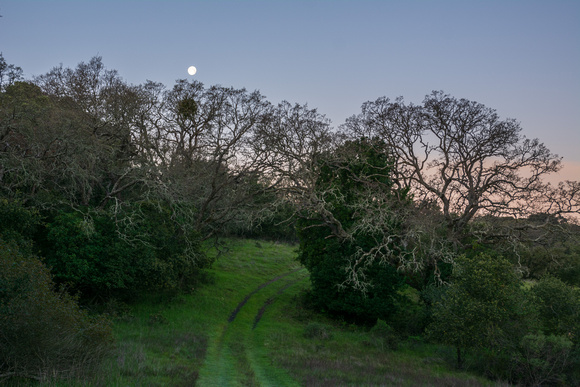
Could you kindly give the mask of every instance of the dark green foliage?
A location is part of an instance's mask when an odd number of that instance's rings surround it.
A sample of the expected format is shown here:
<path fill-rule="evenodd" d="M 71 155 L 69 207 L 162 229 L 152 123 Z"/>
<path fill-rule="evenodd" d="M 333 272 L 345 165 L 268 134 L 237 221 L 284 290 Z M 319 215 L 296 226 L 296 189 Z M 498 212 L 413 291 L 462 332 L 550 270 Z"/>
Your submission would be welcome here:
<path fill-rule="evenodd" d="M 421 293 L 410 287 L 408 287 L 399 292 L 403 297 L 400 298 L 396 306 L 396 313 L 390 319 L 388 323 L 397 333 L 400 337 L 419 336 L 423 335 L 428 324 L 431 322 L 429 309 L 421 295 Z"/>
<path fill-rule="evenodd" d="M 349 241 L 335 234 L 336 223 L 326 222 L 321 214 L 309 213 L 297 222 L 297 233 L 300 241 L 299 260 L 310 272 L 313 289 L 312 294 L 314 304 L 321 309 L 357 322 L 371 324 L 379 318 L 387 321 L 395 311 L 397 302 L 401 297 L 397 291 L 404 286 L 404 278 L 392 265 L 381 263 L 377 260 L 366 265 L 364 275 L 371 283 L 366 293 L 353 289 L 351 285 L 342 286 L 347 279 L 347 268 L 356 254 L 361 251 L 368 251 L 375 246 L 377 236 L 357 231 Z M 330 157 L 321 163 L 320 173 L 317 183 L 317 188 L 333 217 L 344 230 L 348 230 L 357 220 L 356 207 L 359 202 L 367 199 L 368 191 L 364 190 L 370 186 L 390 196 L 393 185 L 389 177 L 391 160 L 382 143 L 376 140 L 361 139 L 355 142 L 348 142 L 334 152 L 341 157 L 348 157 L 337 160 Z M 399 192 L 391 196 L 405 196 Z M 398 227 L 393 223 L 392 228 Z"/>
<path fill-rule="evenodd" d="M 303 231 L 299 231 L 300 243 L 300 261 L 310 270 L 310 277 L 313 287 L 312 295 L 314 303 L 320 310 L 344 317 L 350 320 L 362 323 L 370 323 L 378 318 L 387 319 L 395 312 L 396 300 L 400 298 L 397 292 L 404 284 L 404 279 L 393 266 L 382 265 L 377 262 L 368 267 L 366 272 L 367 278 L 373 278 L 373 285 L 366 294 L 348 287 L 339 287 L 346 279 L 345 267 L 349 265 L 349 259 L 356 251 L 356 245 L 347 243 L 341 243 L 335 238 L 327 240 L 328 230 L 317 227 Z M 304 226 L 304 221 L 299 223 Z"/>
<path fill-rule="evenodd" d="M 41 223 L 41 218 L 39 212 L 32 208 L 25 207 L 21 201 L 7 198 L 0 198 L 0 237 L 5 241 L 9 241 L 16 244 L 21 251 L 32 253 L 33 247 L 32 242 L 39 230 Z"/>
<path fill-rule="evenodd" d="M 136 271 L 149 266 L 142 257 L 133 257 L 129 245 L 119 240 L 115 231 L 115 226 L 108 217 L 96 214 L 85 218 L 82 213 L 62 213 L 47 225 L 47 235 L 43 253 L 46 257 L 46 261 L 58 281 L 67 283 L 84 294 L 93 296 L 100 293 L 106 295 L 115 290 L 131 288 L 135 285 Z"/>
<path fill-rule="evenodd" d="M 529 351 L 535 360 L 529 367 L 536 367 L 538 375 L 545 375 L 546 369 L 552 366 L 558 369 L 563 368 L 562 374 L 558 373 L 550 375 L 559 378 L 565 376 L 570 385 L 580 384 L 580 291 L 576 288 L 569 286 L 562 281 L 555 277 L 547 275 L 532 287 L 531 291 L 538 310 L 538 317 L 543 331 L 547 337 L 542 339 Z M 569 342 L 573 345 L 570 351 L 560 343 Z"/>
<path fill-rule="evenodd" d="M 574 255 L 571 255 L 568 264 L 558 268 L 554 272 L 554 276 L 560 279 L 564 282 L 572 286 L 580 287 L 580 246 L 575 249 Z"/>
<path fill-rule="evenodd" d="M 460 368 L 463 364 L 461 351 L 465 349 L 483 349 L 500 352 L 509 348 L 519 342 L 520 338 L 528 332 L 529 327 L 526 319 L 532 314 L 532 308 L 526 301 L 520 282 L 508 260 L 501 257 L 483 253 L 479 253 L 471 257 L 458 257 L 452 278 L 452 282 L 443 295 L 433 306 L 433 321 L 429 328 L 430 336 L 440 342 L 454 346 L 457 350 L 457 363 Z"/>
<path fill-rule="evenodd" d="M 104 318 L 100 317 L 92 318 L 79 308 L 75 300 L 65 292 L 55 290 L 49 271 L 39 259 L 20 253 L 15 245 L 6 243 L 0 239 L 0 376 L 25 376 L 40 379 L 56 376 L 69 376 L 78 372 L 83 372 L 97 363 L 109 348 L 112 340 L 110 323 Z"/>
<path fill-rule="evenodd" d="M 548 276 L 539 281 L 529 292 L 524 291 L 521 283 L 507 259 L 487 253 L 479 253 L 469 257 L 460 257 L 454 270 L 451 285 L 440 295 L 433 291 L 425 295 L 431 295 L 433 320 L 428 329 L 431 338 L 456 347 L 458 367 L 464 366 L 465 350 L 470 350 L 473 367 L 493 378 L 531 385 L 567 385 L 578 380 L 577 370 L 580 363 L 575 356 L 578 345 L 580 302 L 578 291 L 554 277 Z"/>
<path fill-rule="evenodd" d="M 530 278 L 535 279 L 539 279 L 546 275 L 551 275 L 560 279 L 570 285 L 576 286 L 580 285 L 580 244 L 571 238 L 569 240 L 549 246 L 536 246 L 525 250 L 521 252 L 519 259 L 521 263 L 527 270 L 526 274 Z"/>
<path fill-rule="evenodd" d="M 198 106 L 193 98 L 185 98 L 178 102 L 177 109 L 179 114 L 183 119 L 190 120 L 194 120 L 198 110 Z"/>
<path fill-rule="evenodd" d="M 523 337 L 520 343 L 519 350 L 519 354 L 515 356 L 515 362 L 517 365 L 516 377 L 518 381 L 530 386 L 553 385 L 569 385 L 566 381 L 565 371 L 570 365 L 571 355 L 573 344 L 567 337 L 563 336 L 550 335 L 546 336 L 541 332 L 537 334 L 529 334 Z"/>
<path fill-rule="evenodd" d="M 83 297 L 132 296 L 136 291 L 167 289 L 183 289 L 189 287 L 202 266 L 206 264 L 199 248 L 197 235 L 192 231 L 186 235 L 168 208 L 152 203 L 144 203 L 131 209 L 134 214 L 123 214 L 132 220 L 132 224 L 117 224 L 114 217 L 107 211 L 89 210 L 85 213 L 77 212 L 63 212 L 56 216 L 47 226 L 46 238 L 43 244 L 43 253 L 57 281 L 67 284 L 80 291 Z"/>
<path fill-rule="evenodd" d="M 549 334 L 564 335 L 574 339 L 577 343 L 580 335 L 580 291 L 567 285 L 557 278 L 550 276 L 545 276 L 536 284 L 532 287 L 531 291 L 535 298 L 535 302 L 538 308 L 539 316 L 544 333 Z"/>
<path fill-rule="evenodd" d="M 370 332 L 372 336 L 375 340 L 374 344 L 382 348 L 393 350 L 397 349 L 399 342 L 399 338 L 393 328 L 388 324 L 384 320 L 378 319 L 376 323 L 372 328 Z"/>
<path fill-rule="evenodd" d="M 484 226 L 489 229 L 497 230 L 511 235 L 510 238 L 491 239 L 487 241 L 487 247 L 501 253 L 515 265 L 520 267 L 524 279 L 538 280 L 547 275 L 555 276 L 570 285 L 575 286 L 580 286 L 580 226 L 570 222 L 565 219 L 546 214 L 536 214 L 523 219 L 484 217 L 478 221 L 480 227 Z M 478 231 L 475 226 L 473 231 Z"/>

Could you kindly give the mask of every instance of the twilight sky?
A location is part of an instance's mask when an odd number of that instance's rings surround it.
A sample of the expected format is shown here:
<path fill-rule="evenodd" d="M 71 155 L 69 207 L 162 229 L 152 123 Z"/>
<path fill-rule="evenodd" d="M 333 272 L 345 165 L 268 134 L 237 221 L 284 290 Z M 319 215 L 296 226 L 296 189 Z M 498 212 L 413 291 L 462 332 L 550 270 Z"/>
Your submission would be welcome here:
<path fill-rule="evenodd" d="M 563 158 L 566 166 L 557 179 L 580 180 L 580 0 L 438 0 L 330 1 L 312 0 L 164 1 L 138 0 L 64 1 L 0 0 L 0 50 L 7 62 L 22 67 L 26 78 L 42 74 L 60 64 L 70 68 L 99 54 L 109 69 L 116 69 L 128 83 L 139 84 L 149 79 L 171 87 L 177 78 L 191 78 L 187 73 L 188 66 L 193 65 L 199 70 L 194 77 L 208 86 L 216 84 L 259 91 L 275 104 L 283 100 L 308 104 L 331 119 L 335 127 L 343 123 L 346 117 L 359 113 L 362 102 L 384 96 L 392 98 L 403 96 L 407 102 L 419 103 L 433 90 L 442 90 L 456 97 L 475 100 L 497 110 L 501 117 L 518 119 L 527 137 L 538 138 Z"/>

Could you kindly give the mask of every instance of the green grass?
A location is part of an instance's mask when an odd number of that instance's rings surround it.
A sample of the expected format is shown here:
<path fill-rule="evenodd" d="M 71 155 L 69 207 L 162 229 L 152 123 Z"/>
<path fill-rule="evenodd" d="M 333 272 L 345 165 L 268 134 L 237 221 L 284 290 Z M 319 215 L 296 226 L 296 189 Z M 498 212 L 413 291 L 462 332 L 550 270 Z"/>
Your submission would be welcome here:
<path fill-rule="evenodd" d="M 417 341 L 403 342 L 397 351 L 389 350 L 364 329 L 332 321 L 303 307 L 300 294 L 309 287 L 308 273 L 295 260 L 295 248 L 288 245 L 248 240 L 226 240 L 228 253 L 220 256 L 208 274 L 211 281 L 202 285 L 191 294 L 171 297 L 166 295 L 147 296 L 119 316 L 114 323 L 117 347 L 99 373 L 88 384 L 107 386 L 344 386 L 447 386 L 470 386 L 493 385 L 487 381 L 469 374 L 456 372 L 448 364 L 445 349 Z M 312 324 L 320 324 L 327 334 L 305 335 L 306 330 L 312 328 Z M 227 322 L 236 308 L 247 297 L 233 321 Z M 260 319 L 256 326 L 257 315 Z"/>

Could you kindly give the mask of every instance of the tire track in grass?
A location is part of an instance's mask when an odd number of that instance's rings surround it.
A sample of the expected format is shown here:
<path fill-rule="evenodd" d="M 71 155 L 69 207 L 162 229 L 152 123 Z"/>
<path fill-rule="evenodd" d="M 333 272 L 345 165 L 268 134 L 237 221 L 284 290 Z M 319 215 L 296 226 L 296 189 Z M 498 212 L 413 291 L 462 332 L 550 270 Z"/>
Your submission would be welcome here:
<path fill-rule="evenodd" d="M 249 310 L 244 307 L 253 296 L 268 286 L 282 279 L 305 269 L 301 267 L 277 276 L 259 285 L 242 299 L 228 316 L 227 321 L 214 341 L 215 345 L 206 359 L 207 364 L 211 364 L 207 370 L 204 382 L 218 385 L 261 385 L 265 386 L 274 385 L 297 385 L 284 378 L 280 379 L 280 371 L 273 370 L 271 365 L 266 364 L 255 351 L 259 350 L 254 341 L 252 332 L 261 318 L 267 306 L 271 304 L 275 299 L 292 285 L 304 279 L 292 280 L 277 290 L 272 290 L 262 297 L 269 297 L 262 306 L 253 320 L 248 321 Z M 243 310 L 244 318 L 236 320 L 237 315 Z"/>
<path fill-rule="evenodd" d="M 277 293 L 273 296 L 269 298 L 264 302 L 263 306 L 259 309 L 257 314 L 256 314 L 252 328 L 253 331 L 257 326 L 263 315 L 267 307 L 273 303 L 278 297 L 280 295 L 285 291 L 291 286 L 298 282 L 302 281 L 303 279 L 301 278 L 296 280 L 295 280 L 288 283 L 286 285 L 279 289 Z"/>
<path fill-rule="evenodd" d="M 229 323 L 233 322 L 241 309 L 247 302 L 252 296 L 265 287 L 281 279 L 303 269 L 304 268 L 299 268 L 292 271 L 278 276 L 258 286 L 255 290 L 251 292 L 241 301 L 230 315 L 228 319 Z"/>
<path fill-rule="evenodd" d="M 274 289 L 270 293 L 270 297 L 265 300 L 255 316 L 251 325 L 251 329 L 246 336 L 249 340 L 250 349 L 245 354 L 249 361 L 256 382 L 261 386 L 298 386 L 298 383 L 284 371 L 275 366 L 269 357 L 264 353 L 263 344 L 264 346 L 263 338 L 265 333 L 264 329 L 259 330 L 255 333 L 255 329 L 263 316 L 267 307 L 277 300 L 290 287 L 305 279 L 305 277 L 299 274 L 298 279 L 288 280 L 272 295 Z M 301 271 L 305 271 L 305 269 L 301 268 L 287 274 L 287 275 Z M 246 330 L 250 325 L 248 320 L 248 324 Z"/>

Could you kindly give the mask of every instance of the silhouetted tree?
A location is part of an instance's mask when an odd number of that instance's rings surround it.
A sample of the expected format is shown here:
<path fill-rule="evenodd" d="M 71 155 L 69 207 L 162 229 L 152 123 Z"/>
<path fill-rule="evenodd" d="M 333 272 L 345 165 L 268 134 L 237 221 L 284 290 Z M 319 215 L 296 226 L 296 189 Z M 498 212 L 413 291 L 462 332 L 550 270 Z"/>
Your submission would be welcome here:
<path fill-rule="evenodd" d="M 520 125 L 513 119 L 500 119 L 496 111 L 476 102 L 452 97 L 441 92 L 434 92 L 425 98 L 422 105 L 405 104 L 402 98 L 391 101 L 385 97 L 362 104 L 362 113 L 347 120 L 344 129 L 357 136 L 376 136 L 384 140 L 397 156 L 396 175 L 403 186 L 410 188 L 415 200 L 437 204 L 443 214 L 450 233 L 461 233 L 476 215 L 484 215 L 521 217 L 545 211 L 555 214 L 578 213 L 578 183 L 566 183 L 559 188 L 561 194 L 572 201 L 565 202 L 542 178 L 561 169 L 561 159 L 536 139 L 530 140 L 521 135 Z"/>

